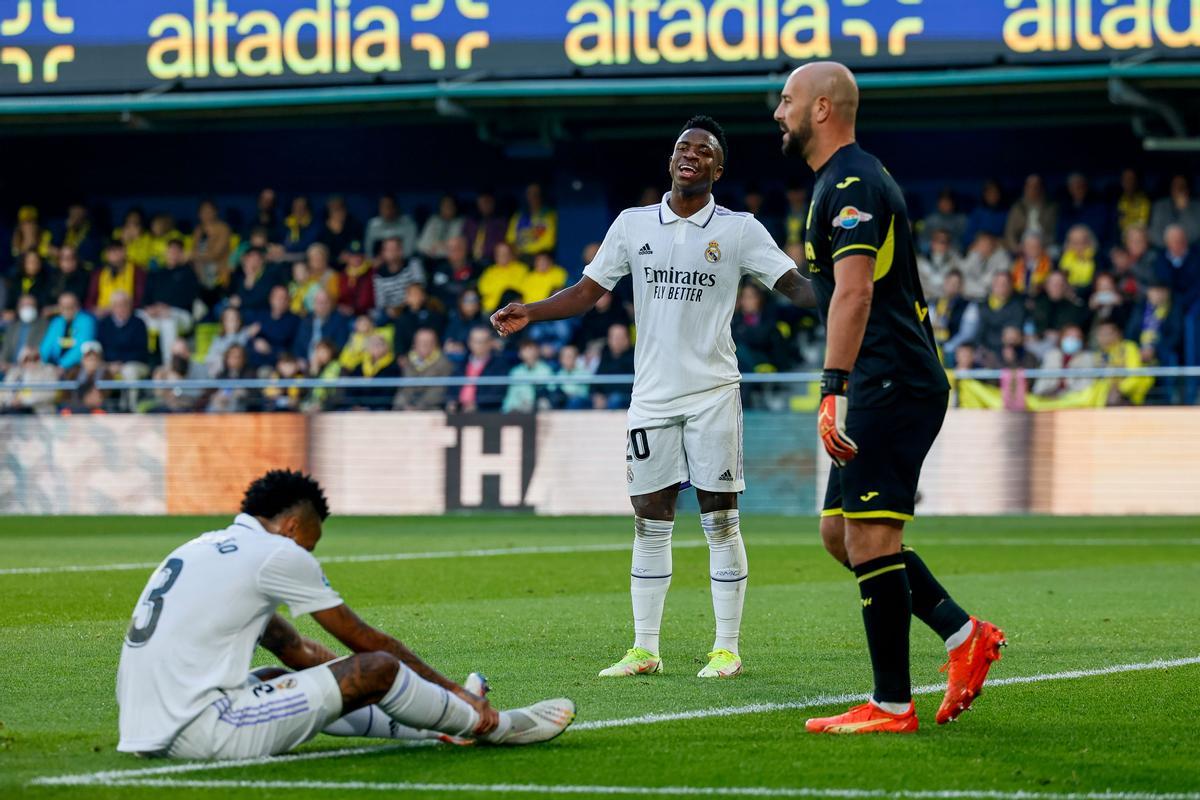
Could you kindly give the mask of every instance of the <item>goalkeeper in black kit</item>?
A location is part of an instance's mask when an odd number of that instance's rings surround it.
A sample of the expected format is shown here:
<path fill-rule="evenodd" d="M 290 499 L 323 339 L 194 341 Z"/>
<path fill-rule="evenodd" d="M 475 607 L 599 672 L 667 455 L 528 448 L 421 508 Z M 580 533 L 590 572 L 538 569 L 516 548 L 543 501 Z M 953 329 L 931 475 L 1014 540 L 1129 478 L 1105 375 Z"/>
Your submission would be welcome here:
<path fill-rule="evenodd" d="M 818 432 L 833 463 L 822 512 L 821 533 L 826 549 L 856 575 L 875 684 L 870 701 L 837 716 L 807 720 L 806 729 L 818 733 L 915 732 L 919 725 L 912 700 L 909 664 L 909 618 L 914 614 L 942 637 L 948 650 L 948 688 L 935 720 L 941 724 L 956 718 L 971 705 L 1006 640 L 1001 629 L 971 616 L 955 603 L 914 551 L 902 545 L 903 524 L 913 518 L 920 468 L 941 427 L 947 410 L 949 386 L 936 350 L 926 302 L 920 286 L 906 205 L 900 188 L 877 159 L 860 148 L 854 136 L 859 94 L 853 74 L 840 63 L 818 62 L 800 67 L 789 77 L 774 117 L 783 131 L 783 153 L 804 158 L 816 175 L 805 231 L 806 259 L 827 337 Z"/>

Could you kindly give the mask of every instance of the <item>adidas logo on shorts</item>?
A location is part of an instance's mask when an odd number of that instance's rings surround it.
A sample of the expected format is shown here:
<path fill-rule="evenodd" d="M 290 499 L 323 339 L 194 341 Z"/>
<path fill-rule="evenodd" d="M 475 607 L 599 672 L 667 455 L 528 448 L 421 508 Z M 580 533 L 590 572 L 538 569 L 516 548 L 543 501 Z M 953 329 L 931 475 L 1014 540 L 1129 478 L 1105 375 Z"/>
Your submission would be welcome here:
<path fill-rule="evenodd" d="M 638 252 L 638 255 L 652 255 L 653 251 L 648 243 L 645 243 Z"/>
<path fill-rule="evenodd" d="M 726 481 L 733 481 L 734 479 L 731 471 L 727 469 L 719 476 L 719 480 Z"/>

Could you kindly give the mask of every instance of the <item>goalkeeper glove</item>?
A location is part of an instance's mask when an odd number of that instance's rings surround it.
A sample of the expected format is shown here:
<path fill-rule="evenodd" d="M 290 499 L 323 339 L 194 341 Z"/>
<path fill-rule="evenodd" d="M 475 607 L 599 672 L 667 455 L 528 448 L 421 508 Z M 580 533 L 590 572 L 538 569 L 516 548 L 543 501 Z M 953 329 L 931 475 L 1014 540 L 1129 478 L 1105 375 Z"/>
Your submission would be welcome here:
<path fill-rule="evenodd" d="M 848 405 L 846 394 L 849 374 L 846 370 L 826 369 L 822 372 L 821 385 L 821 399 L 818 421 L 818 433 L 826 451 L 838 467 L 843 467 L 857 455 L 858 447 L 855 442 L 846 435 L 846 420 Z"/>

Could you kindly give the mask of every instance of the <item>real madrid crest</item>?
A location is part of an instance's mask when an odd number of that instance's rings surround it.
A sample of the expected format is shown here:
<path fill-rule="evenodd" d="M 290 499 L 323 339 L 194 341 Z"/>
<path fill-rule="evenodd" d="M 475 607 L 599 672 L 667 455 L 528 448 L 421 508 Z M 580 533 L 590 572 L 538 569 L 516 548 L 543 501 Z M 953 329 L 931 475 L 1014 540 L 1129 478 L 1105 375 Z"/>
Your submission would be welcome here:
<path fill-rule="evenodd" d="M 717 241 L 710 241 L 705 251 L 705 257 L 708 262 L 713 263 L 719 262 L 721 258 L 721 250 Z"/>

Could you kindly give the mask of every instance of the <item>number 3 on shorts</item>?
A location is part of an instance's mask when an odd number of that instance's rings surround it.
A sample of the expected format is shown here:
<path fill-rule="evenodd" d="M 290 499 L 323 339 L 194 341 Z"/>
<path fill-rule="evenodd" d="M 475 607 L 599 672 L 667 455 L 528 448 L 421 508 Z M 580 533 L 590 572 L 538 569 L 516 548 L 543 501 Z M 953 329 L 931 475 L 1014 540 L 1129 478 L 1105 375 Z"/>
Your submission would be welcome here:
<path fill-rule="evenodd" d="M 646 430 L 642 428 L 628 430 L 627 438 L 627 455 L 636 460 L 643 461 L 649 458 L 650 454 Z"/>

